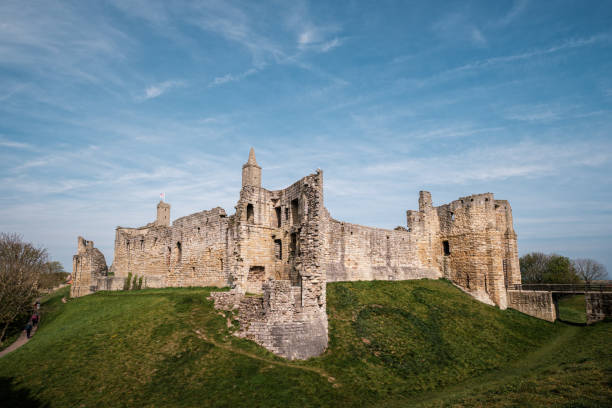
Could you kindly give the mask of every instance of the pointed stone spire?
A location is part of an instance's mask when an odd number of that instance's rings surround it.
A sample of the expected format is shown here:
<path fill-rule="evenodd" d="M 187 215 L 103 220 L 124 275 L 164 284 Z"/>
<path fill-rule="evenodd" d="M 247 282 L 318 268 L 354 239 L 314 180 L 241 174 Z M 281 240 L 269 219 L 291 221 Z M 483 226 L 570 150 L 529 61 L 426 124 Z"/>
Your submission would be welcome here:
<path fill-rule="evenodd" d="M 248 161 L 242 167 L 242 186 L 250 186 L 261 187 L 261 167 L 257 163 L 254 150 L 251 146 Z"/>
<path fill-rule="evenodd" d="M 247 164 L 252 165 L 258 165 L 256 161 L 254 149 L 253 147 L 250 148 L 249 157 L 247 163 Z"/>

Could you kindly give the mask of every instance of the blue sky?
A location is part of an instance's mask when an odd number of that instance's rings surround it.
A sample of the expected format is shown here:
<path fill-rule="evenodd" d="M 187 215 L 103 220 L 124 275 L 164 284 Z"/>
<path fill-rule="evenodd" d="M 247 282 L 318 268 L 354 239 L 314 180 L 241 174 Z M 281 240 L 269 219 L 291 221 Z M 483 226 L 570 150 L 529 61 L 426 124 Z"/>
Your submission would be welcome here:
<path fill-rule="evenodd" d="M 520 254 L 534 251 L 555 252 L 571 257 L 592 257 L 612 269 L 612 2 L 604 1 L 367 2 L 363 1 L 182 2 L 148 1 L 4 1 L 0 2 L 0 218 L 0 231 L 15 232 L 47 249 L 70 271 L 78 234 L 95 241 L 111 264 L 115 226 L 140 226 L 153 220 L 160 191 L 172 206 L 172 219 L 219 205 L 233 214 L 240 187 L 241 167 L 254 145 L 266 188 L 280 189 L 318 168 L 324 169 L 326 205 L 337 220 L 389 228 L 405 224 L 405 210 L 417 208 L 418 190 L 431 190 L 435 206 L 472 193 L 491 192 L 512 204 Z"/>

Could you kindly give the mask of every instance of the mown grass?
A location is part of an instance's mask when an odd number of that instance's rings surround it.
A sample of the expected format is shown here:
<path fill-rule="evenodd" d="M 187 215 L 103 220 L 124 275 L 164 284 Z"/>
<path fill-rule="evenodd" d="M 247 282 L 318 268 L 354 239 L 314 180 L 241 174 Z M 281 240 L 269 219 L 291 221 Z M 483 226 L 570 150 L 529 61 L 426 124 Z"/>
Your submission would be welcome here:
<path fill-rule="evenodd" d="M 207 297 L 212 288 L 189 288 L 97 293 L 62 304 L 59 295 L 42 303 L 47 316 L 36 336 L 26 345 L 0 360 L 0 401 L 29 401 L 55 407 L 137 406 L 142 407 L 245 406 L 487 406 L 605 406 L 611 402 L 612 360 L 609 348 L 612 324 L 603 323 L 590 327 L 577 327 L 560 323 L 552 324 L 509 310 L 503 311 L 477 302 L 444 281 L 425 281 L 336 283 L 327 285 L 330 345 L 324 355 L 302 362 L 287 362 L 251 342 L 231 336 L 231 316 L 215 310 Z"/>
<path fill-rule="evenodd" d="M 586 324 L 586 310 L 585 295 L 573 295 L 571 296 L 567 296 L 561 297 L 558 301 L 558 310 L 559 314 L 558 319 L 571 323 Z"/>

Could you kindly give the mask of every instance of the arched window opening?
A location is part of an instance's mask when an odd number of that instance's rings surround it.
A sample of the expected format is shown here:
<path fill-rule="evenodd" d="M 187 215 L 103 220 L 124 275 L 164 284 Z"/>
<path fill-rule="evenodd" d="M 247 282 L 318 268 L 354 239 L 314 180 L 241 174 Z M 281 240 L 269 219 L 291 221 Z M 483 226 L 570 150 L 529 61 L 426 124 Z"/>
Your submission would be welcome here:
<path fill-rule="evenodd" d="M 180 263 L 182 259 L 182 247 L 181 242 L 177 242 L 176 246 L 177 248 L 177 263 Z"/>

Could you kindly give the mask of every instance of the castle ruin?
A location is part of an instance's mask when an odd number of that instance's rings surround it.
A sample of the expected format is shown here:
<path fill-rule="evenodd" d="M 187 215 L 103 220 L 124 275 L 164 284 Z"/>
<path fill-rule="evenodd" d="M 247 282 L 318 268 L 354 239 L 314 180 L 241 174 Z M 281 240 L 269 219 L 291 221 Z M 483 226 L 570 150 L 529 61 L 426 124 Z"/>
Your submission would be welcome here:
<path fill-rule="evenodd" d="M 235 214 L 229 216 L 220 207 L 179 218 L 170 223 L 170 205 L 164 202 L 158 204 L 156 221 L 139 228 L 116 227 L 114 259 L 109 276 L 103 256 L 91 243 L 79 237 L 79 253 L 74 256 L 72 296 L 82 296 L 100 290 L 119 290 L 128 276 L 142 277 L 144 287 L 218 286 L 232 288 L 227 292 L 213 292 L 216 308 L 236 311 L 241 326 L 236 335 L 251 339 L 275 353 L 290 359 L 302 359 L 321 354 L 327 346 L 326 283 L 338 281 L 432 279 L 446 278 L 479 300 L 504 309 L 508 306 L 507 289 L 512 285 L 521 283 L 516 236 L 513 227 L 511 207 L 507 201 L 494 199 L 492 192 L 468 196 L 434 208 L 430 192 L 420 191 L 419 209 L 406 211 L 406 226 L 389 230 L 346 223 L 333 219 L 323 204 L 323 172 L 318 170 L 282 190 L 267 190 L 261 186 L 261 169 L 251 148 L 248 160 L 242 167 L 242 186 Z"/>

